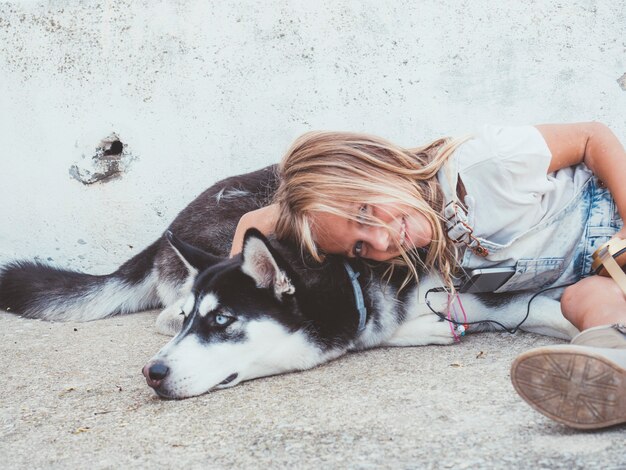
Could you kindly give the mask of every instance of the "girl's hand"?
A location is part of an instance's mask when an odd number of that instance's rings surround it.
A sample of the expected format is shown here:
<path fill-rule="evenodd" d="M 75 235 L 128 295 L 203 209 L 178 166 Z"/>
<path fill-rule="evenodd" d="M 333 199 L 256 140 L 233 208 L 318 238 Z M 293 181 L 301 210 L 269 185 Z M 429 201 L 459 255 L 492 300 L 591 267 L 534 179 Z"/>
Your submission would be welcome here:
<path fill-rule="evenodd" d="M 268 236 L 274 232 L 278 216 L 278 204 L 273 204 L 247 213 L 242 216 L 237 226 L 233 240 L 230 254 L 230 258 L 242 251 L 244 236 L 246 232 L 249 228 L 257 228 L 263 235 Z"/>

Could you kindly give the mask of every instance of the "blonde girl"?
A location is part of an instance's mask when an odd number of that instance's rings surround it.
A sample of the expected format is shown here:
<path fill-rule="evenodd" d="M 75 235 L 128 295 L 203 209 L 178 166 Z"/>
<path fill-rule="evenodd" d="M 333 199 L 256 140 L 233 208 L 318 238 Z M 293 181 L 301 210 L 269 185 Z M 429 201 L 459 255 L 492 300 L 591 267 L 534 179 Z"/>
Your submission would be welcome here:
<path fill-rule="evenodd" d="M 514 275 L 497 292 L 534 291 L 562 284 L 573 284 L 561 293 L 562 314 L 580 330 L 591 331 L 578 344 L 625 349 L 619 359 L 602 348 L 609 370 L 626 390 L 626 328 L 626 296 L 610 277 L 590 276 L 593 252 L 610 238 L 626 239 L 623 221 L 626 216 L 626 150 L 608 127 L 596 122 L 509 127 L 486 126 L 465 139 L 441 139 L 421 147 L 406 149 L 371 135 L 334 132 L 310 132 L 297 139 L 280 163 L 281 183 L 273 205 L 245 215 L 240 221 L 233 243 L 233 253 L 240 251 L 244 230 L 254 225 L 266 234 L 274 233 L 279 239 L 289 239 L 320 261 L 326 253 L 408 265 L 417 278 L 419 259 L 425 259 L 425 268 L 436 271 L 449 287 L 470 268 L 514 267 Z M 529 354 L 548 362 L 549 347 Z M 616 411 L 619 420 L 626 421 L 626 399 Z M 591 354 L 589 347 L 579 354 Z"/>

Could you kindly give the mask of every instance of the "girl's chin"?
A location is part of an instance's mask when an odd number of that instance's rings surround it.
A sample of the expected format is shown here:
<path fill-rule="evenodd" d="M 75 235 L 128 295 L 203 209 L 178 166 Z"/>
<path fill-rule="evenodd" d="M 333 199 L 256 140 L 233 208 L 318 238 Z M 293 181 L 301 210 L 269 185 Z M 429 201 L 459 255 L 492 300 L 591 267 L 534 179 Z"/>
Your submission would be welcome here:
<path fill-rule="evenodd" d="M 422 235 L 417 238 L 417 241 L 412 242 L 415 249 L 423 248 L 429 245 L 431 241 L 431 238 Z"/>
<path fill-rule="evenodd" d="M 416 228 L 414 221 L 411 221 L 407 226 L 407 231 L 405 239 L 405 243 L 404 248 L 408 250 L 422 248 L 429 245 L 432 239 L 432 235 L 430 227 L 422 229 L 420 225 L 420 230 Z"/>

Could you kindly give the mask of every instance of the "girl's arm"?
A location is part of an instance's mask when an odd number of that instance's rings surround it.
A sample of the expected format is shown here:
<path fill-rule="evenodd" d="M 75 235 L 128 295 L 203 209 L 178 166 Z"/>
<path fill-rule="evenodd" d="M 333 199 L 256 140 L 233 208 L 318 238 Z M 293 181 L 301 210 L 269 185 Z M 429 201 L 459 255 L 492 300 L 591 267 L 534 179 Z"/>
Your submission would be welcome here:
<path fill-rule="evenodd" d="M 273 204 L 244 214 L 239 221 L 233 239 L 230 255 L 231 257 L 237 254 L 242 250 L 245 232 L 250 228 L 256 228 L 262 233 L 267 236 L 273 233 L 275 229 L 278 213 L 278 206 Z"/>
<path fill-rule="evenodd" d="M 626 152 L 623 146 L 616 136 L 606 125 L 596 122 L 589 122 L 585 123 L 563 124 L 548 124 L 536 126 L 544 138 L 552 154 L 552 158 L 548 173 L 584 162 L 589 169 L 604 183 L 611 193 L 622 219 L 626 222 L 626 185 L 624 181 L 626 174 Z M 626 226 L 615 235 L 621 238 L 626 238 Z"/>

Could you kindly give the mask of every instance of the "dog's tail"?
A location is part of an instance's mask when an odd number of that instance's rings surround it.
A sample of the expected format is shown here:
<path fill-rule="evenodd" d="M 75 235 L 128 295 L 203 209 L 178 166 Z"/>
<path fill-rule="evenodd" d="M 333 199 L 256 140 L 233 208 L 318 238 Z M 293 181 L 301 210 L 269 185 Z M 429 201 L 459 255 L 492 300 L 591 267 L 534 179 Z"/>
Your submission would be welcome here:
<path fill-rule="evenodd" d="M 108 275 L 91 275 L 79 272 L 58 269 L 42 263 L 30 261 L 17 261 L 0 268 L 0 310 L 4 310 L 31 318 L 37 318 L 52 321 L 89 321 L 104 318 L 118 314 L 129 313 L 157 307 L 161 304 L 156 291 L 157 275 L 153 267 L 160 241 L 160 239 L 122 265 L 117 271 Z"/>

